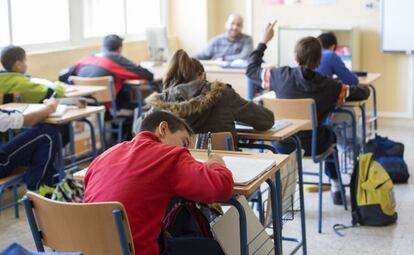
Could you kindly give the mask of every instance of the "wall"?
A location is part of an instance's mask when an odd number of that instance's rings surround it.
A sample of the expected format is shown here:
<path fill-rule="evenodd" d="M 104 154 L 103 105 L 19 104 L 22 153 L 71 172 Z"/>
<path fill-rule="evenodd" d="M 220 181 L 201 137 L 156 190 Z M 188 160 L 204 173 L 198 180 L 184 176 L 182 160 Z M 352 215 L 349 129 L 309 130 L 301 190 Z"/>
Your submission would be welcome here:
<path fill-rule="evenodd" d="M 378 93 L 378 101 L 379 111 L 388 116 L 397 116 L 410 117 L 411 110 L 412 93 L 410 81 L 410 61 L 409 57 L 403 54 L 382 54 L 380 51 L 380 15 L 378 9 L 364 9 L 363 1 L 357 0 L 337 0 L 335 4 L 331 5 L 316 5 L 306 4 L 281 6 L 268 3 L 272 1 L 258 0 L 253 0 L 253 35 L 256 42 L 261 39 L 263 29 L 266 23 L 278 19 L 279 25 L 300 26 L 358 26 L 361 32 L 360 51 L 360 60 L 361 68 L 374 72 L 379 72 L 383 74 L 382 78 L 375 83 Z M 267 55 L 271 55 L 272 60 L 277 59 L 277 54 L 275 40 L 270 43 Z"/>

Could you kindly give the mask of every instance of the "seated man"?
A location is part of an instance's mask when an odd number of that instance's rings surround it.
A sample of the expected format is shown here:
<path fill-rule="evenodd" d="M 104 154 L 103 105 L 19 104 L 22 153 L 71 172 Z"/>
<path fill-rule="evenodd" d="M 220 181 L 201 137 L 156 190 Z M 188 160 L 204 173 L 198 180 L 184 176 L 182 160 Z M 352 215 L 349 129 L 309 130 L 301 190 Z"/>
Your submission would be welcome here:
<path fill-rule="evenodd" d="M 32 79 L 25 75 L 27 71 L 26 56 L 25 50 L 23 48 L 16 46 L 7 46 L 1 52 L 1 60 L 4 70 L 0 70 L 0 94 L 19 94 L 21 97 L 21 101 L 27 103 L 40 103 L 45 99 L 51 97 L 55 91 L 58 97 L 64 96 L 65 88 L 60 84 L 44 80 L 46 84 L 40 83 L 40 79 Z"/>
<path fill-rule="evenodd" d="M 210 41 L 206 49 L 196 55 L 197 58 L 201 60 L 215 59 L 219 59 L 227 61 L 232 61 L 238 59 L 242 59 L 247 60 L 247 59 L 253 48 L 253 42 L 252 37 L 242 33 L 243 23 L 243 18 L 239 15 L 233 14 L 229 16 L 225 25 L 227 32 L 217 36 Z"/>
<path fill-rule="evenodd" d="M 337 39 L 335 35 L 331 33 L 324 33 L 318 36 L 318 39 L 321 43 L 323 48 L 321 62 L 319 66 L 316 71 L 323 75 L 331 77 L 335 75 L 344 83 L 348 85 L 358 85 L 359 81 L 356 75 L 351 72 L 345 65 L 341 58 L 337 55 L 335 51 L 337 46 Z"/>
<path fill-rule="evenodd" d="M 25 126 L 34 126 L 26 129 L 13 138 L 8 142 L 4 144 L 0 144 L 0 178 L 6 177 L 11 174 L 19 166 L 27 166 L 28 168 L 25 177 L 25 181 L 29 190 L 37 190 L 42 183 L 50 186 L 54 184 L 53 176 L 56 172 L 53 165 L 57 150 L 58 140 L 58 132 L 56 127 L 52 125 L 42 124 L 37 124 L 56 110 L 57 102 L 55 99 L 45 100 L 45 105 L 41 110 L 24 115 L 16 111 L 12 111 L 0 110 L 0 132 L 4 132 L 10 129 L 19 129 Z"/>
<path fill-rule="evenodd" d="M 193 132 L 189 126 L 181 119 L 170 113 L 163 111 L 154 111 L 144 119 L 140 128 L 140 132 L 133 140 L 116 145 L 102 154 L 91 163 L 85 177 L 85 191 L 84 202 L 93 202 L 118 201 L 125 206 L 131 228 L 135 249 L 140 254 L 159 254 L 157 239 L 161 231 L 162 221 L 170 201 L 175 196 L 179 196 L 185 199 L 207 203 L 227 200 L 231 197 L 234 185 L 231 172 L 225 167 L 222 158 L 216 155 L 212 155 L 209 161 L 205 163 L 200 162 L 194 159 L 186 148 L 189 144 L 190 136 Z"/>
<path fill-rule="evenodd" d="M 146 69 L 134 63 L 123 56 L 121 54 L 123 47 L 123 39 L 117 35 L 112 34 L 104 37 L 103 44 L 103 51 L 83 58 L 74 66 L 70 68 L 60 75 L 59 80 L 67 83 L 70 75 L 85 77 L 91 77 L 112 76 L 114 79 L 115 91 L 117 95 L 117 104 L 119 108 L 133 108 L 129 106 L 129 93 L 125 91 L 120 92 L 124 81 L 129 79 L 140 80 L 153 80 L 153 74 Z"/>

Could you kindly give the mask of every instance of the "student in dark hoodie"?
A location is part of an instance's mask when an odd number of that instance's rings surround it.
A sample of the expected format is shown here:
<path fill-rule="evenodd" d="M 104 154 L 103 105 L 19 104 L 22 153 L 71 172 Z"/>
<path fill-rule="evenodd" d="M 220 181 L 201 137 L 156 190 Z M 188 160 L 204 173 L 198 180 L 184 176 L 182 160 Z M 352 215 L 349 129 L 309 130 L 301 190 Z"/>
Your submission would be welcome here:
<path fill-rule="evenodd" d="M 277 98 L 293 99 L 302 98 L 312 98 L 316 101 L 318 123 L 317 138 L 317 152 L 320 153 L 325 151 L 336 139 L 335 135 L 330 128 L 324 125 L 324 121 L 329 113 L 335 108 L 337 104 L 345 101 L 362 100 L 369 97 L 370 91 L 368 87 L 363 85 L 351 86 L 346 85 L 340 82 L 321 75 L 313 70 L 320 65 L 322 51 L 322 47 L 318 39 L 311 37 L 305 37 L 298 41 L 295 47 L 295 58 L 298 64 L 297 68 L 286 66 L 278 68 L 262 68 L 261 65 L 264 52 L 267 48 L 266 44 L 273 38 L 274 33 L 273 28 L 274 24 L 268 24 L 265 31 L 263 39 L 251 54 L 246 72 L 247 76 L 255 82 L 262 85 L 264 89 L 275 91 Z M 325 173 L 331 180 L 331 192 L 334 204 L 343 204 L 339 190 L 338 177 L 333 163 L 326 163 L 325 168 Z M 306 155 L 310 155 L 311 151 L 311 130 L 298 133 L 300 138 Z M 294 146 L 291 142 L 285 141 L 278 143 L 277 149 L 282 153 L 289 153 L 294 150 Z"/>
<path fill-rule="evenodd" d="M 172 56 L 168 70 L 163 82 L 164 89 L 162 93 L 154 93 L 145 100 L 147 104 L 156 109 L 171 111 L 180 117 L 185 119 L 192 129 L 197 133 L 218 132 L 229 131 L 235 134 L 235 121 L 241 122 L 251 126 L 260 131 L 268 130 L 274 125 L 274 117 L 271 111 L 254 103 L 243 99 L 230 85 L 216 81 L 212 82 L 207 81 L 203 65 L 197 59 L 189 57 L 187 53 L 183 50 L 179 50 Z"/>

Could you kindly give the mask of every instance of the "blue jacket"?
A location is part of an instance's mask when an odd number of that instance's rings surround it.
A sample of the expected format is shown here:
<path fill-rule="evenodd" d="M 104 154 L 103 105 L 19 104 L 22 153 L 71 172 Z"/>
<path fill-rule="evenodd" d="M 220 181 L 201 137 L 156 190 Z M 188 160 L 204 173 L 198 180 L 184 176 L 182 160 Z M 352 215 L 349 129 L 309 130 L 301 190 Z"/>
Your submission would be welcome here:
<path fill-rule="evenodd" d="M 322 57 L 320 66 L 315 70 L 323 75 L 331 77 L 335 74 L 338 76 L 339 80 L 348 85 L 357 85 L 359 82 L 357 76 L 350 71 L 345 65 L 341 59 L 334 51 L 328 50 L 322 50 Z"/>

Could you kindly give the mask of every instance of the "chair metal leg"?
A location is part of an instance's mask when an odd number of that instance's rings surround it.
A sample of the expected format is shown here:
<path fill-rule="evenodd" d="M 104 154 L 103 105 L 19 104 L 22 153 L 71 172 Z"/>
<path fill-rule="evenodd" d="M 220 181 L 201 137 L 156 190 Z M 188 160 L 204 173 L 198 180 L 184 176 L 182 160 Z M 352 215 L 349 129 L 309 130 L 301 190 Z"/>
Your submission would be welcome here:
<path fill-rule="evenodd" d="M 322 202 L 323 184 L 322 180 L 323 178 L 323 163 L 321 162 L 320 161 L 319 166 L 318 191 L 318 196 L 319 200 L 318 207 L 318 233 L 322 233 Z"/>
<path fill-rule="evenodd" d="M 27 218 L 34 241 L 38 252 L 45 252 L 41 238 L 39 228 L 38 230 L 37 224 L 35 218 L 33 214 L 32 208 L 32 204 L 29 198 L 25 197 L 24 199 L 23 197 L 23 203 Z"/>
<path fill-rule="evenodd" d="M 12 188 L 13 190 L 13 200 L 15 211 L 15 217 L 18 218 L 19 218 L 19 209 L 18 196 L 17 187 L 18 189 L 18 184 L 14 184 Z"/>
<path fill-rule="evenodd" d="M 335 166 L 338 177 L 338 181 L 340 186 L 340 192 L 342 200 L 344 204 L 344 209 L 347 210 L 347 203 L 345 193 L 345 188 L 342 181 L 341 171 L 340 171 L 338 159 L 338 153 L 336 149 L 335 150 L 333 154 L 334 160 L 334 162 Z"/>
<path fill-rule="evenodd" d="M 115 223 L 117 230 L 122 251 L 122 255 L 130 255 L 131 253 L 130 247 L 126 236 L 123 220 L 123 217 L 122 212 L 118 209 L 114 209 L 112 212 L 112 213 L 114 217 Z"/>
<path fill-rule="evenodd" d="M 259 218 L 261 223 L 264 224 L 265 217 L 264 216 L 264 210 L 263 205 L 262 194 L 259 186 L 257 196 L 257 209 L 259 213 Z"/>

